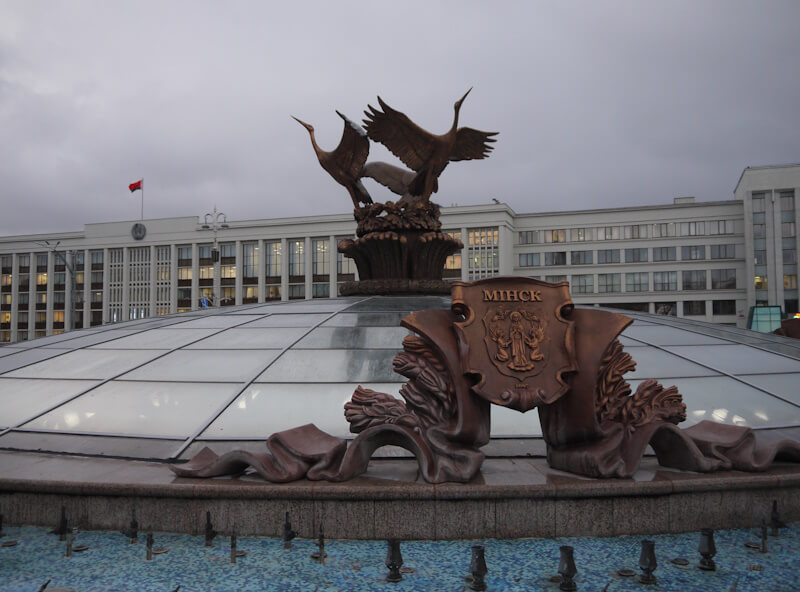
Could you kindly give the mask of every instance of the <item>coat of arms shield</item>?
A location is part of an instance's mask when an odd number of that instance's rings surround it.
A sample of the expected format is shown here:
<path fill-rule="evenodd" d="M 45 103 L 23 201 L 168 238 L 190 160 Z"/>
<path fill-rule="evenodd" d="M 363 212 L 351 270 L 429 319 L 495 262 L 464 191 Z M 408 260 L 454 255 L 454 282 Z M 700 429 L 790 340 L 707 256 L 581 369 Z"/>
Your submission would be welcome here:
<path fill-rule="evenodd" d="M 454 313 L 465 316 L 454 324 L 459 346 L 459 357 L 463 372 L 478 379 L 472 389 L 476 394 L 493 403 L 523 412 L 555 401 L 568 390 L 566 375 L 577 370 L 574 343 L 574 326 L 568 317 L 573 307 L 568 282 L 550 283 L 523 277 L 503 277 L 470 282 L 453 282 L 452 305 Z"/>

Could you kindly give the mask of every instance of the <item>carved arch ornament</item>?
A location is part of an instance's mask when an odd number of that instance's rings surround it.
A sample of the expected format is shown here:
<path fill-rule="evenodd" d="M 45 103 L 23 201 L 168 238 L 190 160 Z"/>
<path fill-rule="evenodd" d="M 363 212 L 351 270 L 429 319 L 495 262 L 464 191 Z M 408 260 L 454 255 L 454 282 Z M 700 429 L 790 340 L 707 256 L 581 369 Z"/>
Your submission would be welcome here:
<path fill-rule="evenodd" d="M 403 350 L 393 359 L 394 370 L 408 379 L 399 392 L 403 399 L 358 387 L 345 407 L 345 416 L 355 437 L 349 444 L 308 424 L 269 436 L 264 453 L 234 451 L 218 456 L 207 447 L 187 463 L 170 467 L 181 477 L 208 477 L 238 473 L 250 467 L 270 482 L 284 482 L 300 479 L 345 481 L 364 472 L 375 449 L 385 445 L 401 446 L 416 455 L 422 477 L 430 483 L 470 481 L 478 472 L 485 456 L 479 449 L 489 441 L 491 403 L 524 412 L 537 409 L 551 467 L 592 477 L 629 477 L 637 470 L 647 445 L 652 446 L 662 466 L 704 472 L 724 469 L 765 470 L 779 454 L 783 460 L 800 461 L 800 443 L 789 440 L 761 442 L 751 429 L 705 421 L 683 430 L 676 426 L 686 418 L 686 408 L 677 389 L 645 379 L 633 393 L 623 376 L 636 366 L 617 338 L 632 321 L 628 316 L 596 309 L 574 309 L 566 282 L 548 283 L 528 278 L 504 277 L 452 285 L 452 310 L 424 310 L 405 317 L 401 324 L 416 334 L 403 339 Z"/>

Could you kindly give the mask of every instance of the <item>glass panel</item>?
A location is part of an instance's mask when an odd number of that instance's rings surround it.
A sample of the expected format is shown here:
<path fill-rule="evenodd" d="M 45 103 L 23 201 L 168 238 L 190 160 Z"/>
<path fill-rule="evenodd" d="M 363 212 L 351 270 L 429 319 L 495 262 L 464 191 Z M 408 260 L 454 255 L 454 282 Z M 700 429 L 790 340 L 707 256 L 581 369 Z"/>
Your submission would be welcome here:
<path fill-rule="evenodd" d="M 212 350 L 178 350 L 120 377 L 123 380 L 189 381 L 230 382 L 244 382 L 250 380 L 275 359 L 279 352 L 278 350 L 232 351 Z"/>
<path fill-rule="evenodd" d="M 450 309 L 450 302 L 449 298 L 438 297 L 434 296 L 417 296 L 415 297 L 373 297 L 354 305 L 348 309 L 348 312 L 373 311 L 394 311 L 417 310 L 440 308 Z"/>
<path fill-rule="evenodd" d="M 673 346 L 668 349 L 698 362 L 706 364 L 732 374 L 757 373 L 796 372 L 800 371 L 800 360 L 792 359 L 742 345 L 722 345 L 718 346 Z"/>
<path fill-rule="evenodd" d="M 272 366 L 259 376 L 257 382 L 405 382 L 405 378 L 393 371 L 392 362 L 397 350 L 322 350 L 318 351 L 290 350 L 282 355 Z"/>
<path fill-rule="evenodd" d="M 40 412 L 85 390 L 98 383 L 98 381 L 72 380 L 67 381 L 0 378 L 0 427 L 12 427 Z"/>
<path fill-rule="evenodd" d="M 344 403 L 350 400 L 358 383 L 340 383 L 296 384 L 256 384 L 249 386 L 201 436 L 206 437 L 228 437 L 232 438 L 263 437 L 273 433 L 313 422 L 320 429 L 338 437 L 351 437 L 348 423 L 344 418 Z M 366 388 L 398 396 L 400 384 L 360 383 Z"/>
<path fill-rule="evenodd" d="M 26 351 L 26 348 L 17 347 L 18 343 L 11 345 L 7 345 L 0 348 L 0 358 L 10 355 L 22 352 L 22 351 Z"/>
<path fill-rule="evenodd" d="M 410 310 L 406 312 L 363 313 L 342 313 L 338 314 L 324 323 L 323 327 L 330 327 L 334 326 L 339 327 L 364 326 L 383 326 L 394 327 L 399 326 L 402 319 L 412 312 Z"/>
<path fill-rule="evenodd" d="M 390 349 L 398 351 L 402 348 L 402 340 L 411 333 L 407 329 L 400 327 L 321 327 L 315 329 L 294 347 L 298 349 L 329 349 L 346 347 L 350 349 Z"/>
<path fill-rule="evenodd" d="M 224 331 L 186 347 L 187 350 L 192 349 L 281 349 L 288 346 L 301 337 L 308 329 L 302 327 L 296 328 L 282 328 L 276 327 L 268 330 L 249 328 L 237 328 Z"/>
<path fill-rule="evenodd" d="M 243 323 L 261 318 L 260 315 L 213 315 L 174 325 L 174 328 L 178 329 L 201 328 L 225 328 L 235 326 Z"/>
<path fill-rule="evenodd" d="M 80 397 L 25 425 L 24 427 L 68 431 L 173 437 L 185 438 L 203 425 L 226 400 L 235 394 L 242 386 L 237 384 L 171 383 L 145 382 L 125 382 L 111 381 Z"/>
<path fill-rule="evenodd" d="M 107 379 L 133 368 L 164 353 L 156 350 L 143 351 L 131 350 L 99 350 L 85 349 L 67 353 L 52 359 L 36 363 L 7 374 L 12 377 L 41 378 L 70 378 L 93 379 Z M 59 350 L 47 350 L 56 354 Z M 0 363 L 8 359 L 4 358 Z"/>
<path fill-rule="evenodd" d="M 329 314 L 340 311 L 348 307 L 352 302 L 345 301 L 344 299 L 337 299 L 336 302 L 324 301 L 312 303 L 308 303 L 304 301 L 287 303 L 277 303 L 265 306 L 262 311 L 276 314 L 291 313 L 324 313 Z"/>
<path fill-rule="evenodd" d="M 632 354 L 637 365 L 635 370 L 625 375 L 627 379 L 639 378 L 644 379 L 653 378 L 663 382 L 675 377 L 711 376 L 716 374 L 715 372 L 683 359 L 653 347 L 646 346 L 638 348 Z"/>
<path fill-rule="evenodd" d="M 136 333 L 139 330 L 129 330 L 115 329 L 96 332 L 85 335 L 82 335 L 73 333 L 63 334 L 63 338 L 57 341 L 52 341 L 48 344 L 44 345 L 43 347 L 55 349 L 67 349 L 71 350 L 125 337 Z"/>
<path fill-rule="evenodd" d="M 712 344 L 730 344 L 730 342 L 713 337 L 671 327 L 653 326 L 642 326 L 638 325 L 628 327 L 623 334 L 633 339 L 639 339 L 650 344 L 665 346 L 666 345 L 689 345 Z"/>
<path fill-rule="evenodd" d="M 707 420 L 727 424 L 754 427 L 772 425 L 800 424 L 800 409 L 766 394 L 728 377 L 717 376 L 704 378 L 682 378 L 663 383 L 665 387 L 673 385 L 677 386 L 687 407 L 687 420 L 679 425 L 686 427 Z M 639 384 L 630 381 L 634 391 Z"/>
<path fill-rule="evenodd" d="M 247 328 L 274 327 L 311 327 L 316 325 L 328 318 L 329 314 L 273 314 L 248 324 Z"/>
<path fill-rule="evenodd" d="M 800 405 L 800 391 L 798 391 L 798 384 L 800 384 L 800 373 L 792 373 L 790 374 L 771 374 L 749 375 L 740 375 L 740 378 L 752 383 L 788 400 Z M 784 425 L 787 423 L 779 419 L 771 423 Z"/>
<path fill-rule="evenodd" d="M 96 345 L 92 349 L 123 349 L 127 348 L 136 349 L 173 349 L 181 347 L 215 333 L 218 329 L 181 329 L 166 328 L 162 329 L 153 329 L 141 332 L 116 340 Z"/>

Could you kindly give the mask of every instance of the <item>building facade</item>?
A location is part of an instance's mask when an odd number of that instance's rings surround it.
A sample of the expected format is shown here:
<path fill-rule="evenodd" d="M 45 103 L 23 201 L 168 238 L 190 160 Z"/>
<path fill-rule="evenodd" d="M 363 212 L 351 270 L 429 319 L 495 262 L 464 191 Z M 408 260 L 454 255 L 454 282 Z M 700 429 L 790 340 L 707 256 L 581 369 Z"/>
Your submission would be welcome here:
<path fill-rule="evenodd" d="M 568 280 L 576 304 L 607 306 L 743 326 L 750 305 L 778 304 L 787 312 L 797 312 L 797 212 L 794 201 L 800 190 L 800 165 L 745 169 L 731 200 L 696 203 L 693 198 L 678 198 L 670 205 L 559 212 L 518 214 L 504 204 L 442 208 L 442 227 L 463 241 L 464 249 L 447 260 L 445 278 L 469 280 L 498 275 L 521 275 L 549 281 Z M 201 308 L 272 301 L 337 297 L 342 282 L 358 278 L 354 263 L 335 251 L 338 239 L 352 237 L 356 226 L 350 214 L 231 222 L 215 229 L 193 217 L 87 224 L 82 231 L 0 238 L 0 342 L 23 341 L 68 330 Z"/>

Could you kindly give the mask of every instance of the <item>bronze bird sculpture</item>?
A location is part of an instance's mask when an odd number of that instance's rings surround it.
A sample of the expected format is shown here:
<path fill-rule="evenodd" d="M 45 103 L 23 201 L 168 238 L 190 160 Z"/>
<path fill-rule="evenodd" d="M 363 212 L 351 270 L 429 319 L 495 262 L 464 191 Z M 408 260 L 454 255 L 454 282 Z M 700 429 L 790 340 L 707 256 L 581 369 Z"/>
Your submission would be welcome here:
<path fill-rule="evenodd" d="M 372 199 L 360 180 L 361 174 L 369 152 L 369 141 L 363 129 L 336 110 L 336 112 L 344 121 L 344 130 L 338 146 L 332 151 L 323 151 L 318 145 L 315 139 L 313 126 L 293 116 L 291 117 L 297 121 L 306 128 L 310 135 L 311 142 L 320 164 L 336 181 L 347 189 L 356 208 L 360 207 L 360 203 L 371 204 Z"/>
<path fill-rule="evenodd" d="M 454 104 L 454 119 L 451 129 L 443 135 L 435 135 L 423 129 L 414 123 L 404 114 L 391 108 L 378 96 L 378 102 L 383 112 L 369 105 L 364 124 L 369 138 L 384 145 L 388 149 L 416 174 L 408 189 L 410 194 L 424 200 L 438 190 L 438 178 L 450 161 L 456 161 L 486 158 L 494 147 L 489 144 L 495 142 L 496 132 L 485 132 L 466 127 L 458 128 L 459 111 L 470 90 Z"/>

